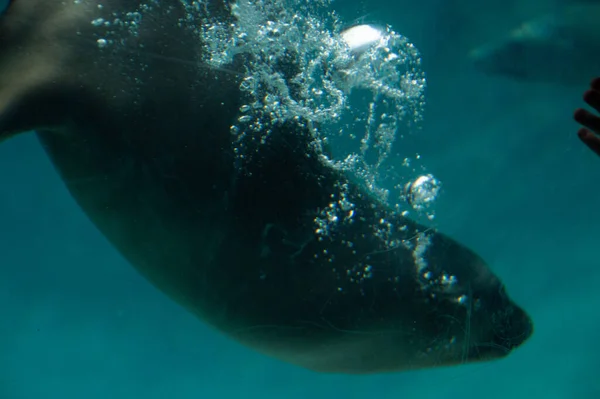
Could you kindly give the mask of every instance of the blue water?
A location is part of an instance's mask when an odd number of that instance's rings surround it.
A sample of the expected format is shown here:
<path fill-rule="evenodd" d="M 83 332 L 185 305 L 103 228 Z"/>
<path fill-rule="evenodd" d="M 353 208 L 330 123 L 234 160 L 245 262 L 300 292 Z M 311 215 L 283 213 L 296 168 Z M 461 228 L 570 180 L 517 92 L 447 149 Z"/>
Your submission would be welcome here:
<path fill-rule="evenodd" d="M 22 135 L 0 145 L 0 399 L 242 398 L 289 399 L 321 398 L 488 399 L 512 398 L 579 399 L 600 398 L 600 249 L 600 160 L 579 143 L 571 113 L 579 105 L 583 88 L 527 83 L 477 74 L 463 58 L 469 47 L 549 5 L 538 0 L 507 1 L 449 0 L 396 1 L 392 8 L 383 0 L 372 0 L 367 3 L 336 2 L 336 7 L 350 20 L 365 15 L 371 21 L 390 23 L 397 31 L 409 37 L 422 52 L 429 85 L 424 130 L 418 134 L 419 148 L 428 168 L 443 182 L 444 190 L 437 205 L 437 226 L 484 256 L 505 283 L 512 297 L 532 315 L 536 329 L 532 339 L 504 360 L 444 369 L 365 377 L 320 375 L 261 356 L 209 330 L 139 276 L 94 228 L 69 195 L 33 135 Z"/>

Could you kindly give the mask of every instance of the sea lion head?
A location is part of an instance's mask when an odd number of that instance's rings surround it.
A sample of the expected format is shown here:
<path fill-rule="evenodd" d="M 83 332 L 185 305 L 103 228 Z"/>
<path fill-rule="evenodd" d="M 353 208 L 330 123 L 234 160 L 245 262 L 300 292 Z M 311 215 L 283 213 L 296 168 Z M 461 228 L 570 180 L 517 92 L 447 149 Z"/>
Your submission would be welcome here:
<path fill-rule="evenodd" d="M 412 280 L 418 285 L 416 290 L 406 289 L 414 294 L 412 301 L 417 304 L 415 312 L 410 315 L 415 327 L 423 331 L 413 339 L 420 341 L 418 347 L 427 349 L 414 356 L 429 366 L 436 363 L 446 365 L 489 360 L 503 358 L 526 341 L 533 334 L 533 323 L 529 315 L 510 298 L 503 283 L 481 257 L 473 251 L 441 234 L 430 236 L 426 249 L 422 254 L 422 261 L 417 261 L 417 268 L 412 275 Z"/>
<path fill-rule="evenodd" d="M 455 292 L 461 295 L 446 299 L 456 303 L 448 305 L 447 317 L 452 317 L 452 307 L 464 304 L 464 339 L 469 341 L 467 353 L 463 352 L 461 356 L 470 360 L 487 360 L 504 357 L 525 342 L 533 334 L 533 323 L 529 315 L 509 297 L 504 283 L 493 273 L 491 268 L 481 257 L 465 247 L 457 247 L 454 251 L 465 252 L 464 263 L 457 263 Z M 457 259 L 461 259 L 461 255 L 457 255 Z M 466 283 L 461 283 L 461 279 Z"/>

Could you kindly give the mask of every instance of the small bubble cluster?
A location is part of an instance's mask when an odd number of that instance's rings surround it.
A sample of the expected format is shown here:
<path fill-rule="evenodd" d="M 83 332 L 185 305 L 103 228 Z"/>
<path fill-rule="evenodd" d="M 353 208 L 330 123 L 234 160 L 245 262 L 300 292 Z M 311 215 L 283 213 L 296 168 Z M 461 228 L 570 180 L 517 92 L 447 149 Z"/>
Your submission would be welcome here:
<path fill-rule="evenodd" d="M 360 285 L 366 280 L 371 279 L 373 275 L 373 267 L 367 263 L 360 262 L 349 268 L 346 271 L 346 276 L 347 280 L 351 283 Z M 364 295 L 364 292 L 360 292 Z"/>
<path fill-rule="evenodd" d="M 99 29 L 96 42 L 99 48 L 103 49 L 116 43 L 123 44 L 128 37 L 135 37 L 139 36 L 139 28 L 142 22 L 144 15 L 160 6 L 159 0 L 148 0 L 148 2 L 140 4 L 136 10 L 121 13 L 116 11 L 109 16 L 101 17 L 97 17 L 90 21 L 91 25 Z M 104 8 L 102 4 L 97 4 L 98 12 L 102 12 Z"/>
<path fill-rule="evenodd" d="M 430 236 L 426 233 L 418 233 L 415 239 L 416 243 L 412 249 L 413 258 L 416 266 L 417 272 L 419 274 L 425 275 L 428 266 L 424 256 L 431 242 Z"/>
<path fill-rule="evenodd" d="M 198 38 L 198 42 L 204 47 L 203 56 L 198 60 L 199 64 L 204 63 L 219 68 L 231 62 L 236 53 L 235 49 L 240 46 L 241 42 L 234 35 L 235 25 L 231 22 L 212 14 L 209 6 L 209 2 L 201 0 L 180 0 L 186 12 L 185 18 L 180 21 L 180 25 L 193 32 Z M 235 7 L 235 2 L 232 7 Z"/>
<path fill-rule="evenodd" d="M 434 273 L 428 264 L 425 258 L 426 252 L 431 244 L 431 236 L 425 232 L 419 232 L 414 239 L 415 244 L 406 246 L 411 249 L 416 268 L 415 272 L 419 278 L 418 280 L 424 292 L 427 292 L 431 299 L 443 298 L 451 300 L 458 304 L 466 306 L 469 305 L 469 296 L 458 292 L 456 288 L 459 282 L 457 277 L 442 270 L 438 270 Z"/>
<path fill-rule="evenodd" d="M 338 225 L 343 224 L 351 224 L 354 222 L 355 206 L 347 197 L 348 183 L 343 183 L 338 185 L 338 194 L 331 194 L 331 201 L 326 208 L 320 210 L 314 220 L 316 226 L 315 233 L 319 241 L 323 241 L 325 238 L 330 237 L 335 231 Z M 351 249 L 352 245 L 351 242 L 346 243 Z"/>

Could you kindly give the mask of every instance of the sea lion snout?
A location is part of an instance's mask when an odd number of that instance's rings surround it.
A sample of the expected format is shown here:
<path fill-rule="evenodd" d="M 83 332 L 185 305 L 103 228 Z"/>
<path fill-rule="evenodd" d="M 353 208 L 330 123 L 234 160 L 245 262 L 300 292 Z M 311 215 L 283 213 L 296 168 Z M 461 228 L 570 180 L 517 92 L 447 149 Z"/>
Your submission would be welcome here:
<path fill-rule="evenodd" d="M 492 340 L 479 342 L 475 343 L 470 349 L 469 356 L 470 360 L 488 360 L 506 357 L 515 349 L 519 347 L 527 341 L 533 333 L 534 328 L 532 320 L 527 313 L 515 306 L 511 315 L 506 317 L 496 317 L 495 324 L 492 325 Z"/>
<path fill-rule="evenodd" d="M 509 350 L 511 350 L 520 346 L 532 336 L 534 328 L 532 320 L 526 312 L 517 306 L 513 306 L 513 311 L 511 315 L 498 322 L 494 330 L 496 343 L 503 346 Z"/>
<path fill-rule="evenodd" d="M 534 324 L 530 316 L 519 306 L 509 298 L 503 286 L 491 297 L 484 298 L 480 307 L 476 312 L 480 314 L 481 320 L 487 319 L 488 330 L 487 333 L 481 335 L 478 340 L 474 343 L 470 353 L 472 357 L 482 360 L 505 357 L 513 350 L 525 343 L 532 336 L 534 329 Z"/>

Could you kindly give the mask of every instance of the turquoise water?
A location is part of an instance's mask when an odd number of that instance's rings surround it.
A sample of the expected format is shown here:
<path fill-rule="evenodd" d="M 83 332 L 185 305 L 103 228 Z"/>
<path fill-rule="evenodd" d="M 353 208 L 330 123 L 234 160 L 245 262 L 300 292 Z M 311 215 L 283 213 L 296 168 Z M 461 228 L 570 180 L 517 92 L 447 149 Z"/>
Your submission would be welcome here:
<path fill-rule="evenodd" d="M 547 2 L 490 0 L 483 6 L 476 0 L 396 1 L 392 8 L 382 0 L 353 4 L 340 1 L 333 4 L 349 21 L 365 15 L 366 20 L 389 23 L 421 49 L 428 78 L 427 104 L 424 128 L 416 140 L 428 168 L 443 182 L 444 190 L 436 206 L 437 226 L 484 256 L 507 285 L 510 295 L 530 313 L 537 327 L 531 340 L 504 360 L 444 369 L 364 377 L 319 375 L 261 356 L 209 330 L 140 277 L 95 229 L 68 194 L 33 135 L 22 135 L 0 145 L 0 399 L 143 398 L 382 398 L 511 398 L 584 399 L 600 397 L 600 339 L 600 277 L 597 228 L 600 224 L 600 161 L 577 140 L 572 111 L 581 105 L 582 86 L 565 86 L 518 81 L 477 73 L 464 57 L 470 48 L 500 34 L 520 21 L 555 6 Z"/>

